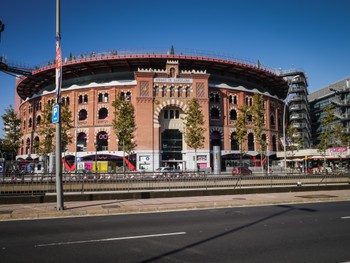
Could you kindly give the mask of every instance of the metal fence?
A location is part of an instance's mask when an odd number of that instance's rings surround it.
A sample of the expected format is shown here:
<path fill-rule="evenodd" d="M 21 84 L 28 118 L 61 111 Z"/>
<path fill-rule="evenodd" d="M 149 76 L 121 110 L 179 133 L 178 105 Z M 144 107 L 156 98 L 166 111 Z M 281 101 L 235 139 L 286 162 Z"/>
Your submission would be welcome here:
<path fill-rule="evenodd" d="M 319 186 L 335 184 L 350 184 L 350 174 L 307 175 L 300 174 L 296 175 L 290 175 L 278 174 L 270 175 L 254 173 L 253 175 L 217 175 L 207 174 L 203 172 L 189 172 L 143 173 L 128 172 L 116 174 L 92 174 L 83 174 L 67 173 L 63 174 L 63 192 L 68 193 L 114 192 L 123 191 L 166 190 L 171 191 L 185 189 L 212 189 L 229 188 L 233 189 L 255 187 L 297 186 L 308 185 L 314 185 Z M 3 174 L 0 183 L 0 195 L 26 195 L 47 194 L 56 192 L 56 179 L 55 174 Z"/>

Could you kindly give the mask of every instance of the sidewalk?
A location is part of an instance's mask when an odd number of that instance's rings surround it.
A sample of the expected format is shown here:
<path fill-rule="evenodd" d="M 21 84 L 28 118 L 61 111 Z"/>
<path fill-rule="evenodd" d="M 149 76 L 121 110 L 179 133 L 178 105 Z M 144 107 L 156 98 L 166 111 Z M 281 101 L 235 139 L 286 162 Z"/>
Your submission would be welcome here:
<path fill-rule="evenodd" d="M 272 205 L 292 203 L 305 203 L 327 201 L 337 201 L 350 200 L 350 190 L 330 190 L 326 191 L 295 192 L 281 193 L 250 194 L 232 195 L 208 196 L 143 199 L 90 201 L 76 202 L 64 202 L 65 210 L 61 211 L 56 211 L 56 203 L 46 203 L 20 204 L 0 205 L 0 221 L 24 219 L 50 218 L 101 215 L 124 214 L 131 213 L 152 212 L 214 208 L 234 207 L 260 205 Z"/>

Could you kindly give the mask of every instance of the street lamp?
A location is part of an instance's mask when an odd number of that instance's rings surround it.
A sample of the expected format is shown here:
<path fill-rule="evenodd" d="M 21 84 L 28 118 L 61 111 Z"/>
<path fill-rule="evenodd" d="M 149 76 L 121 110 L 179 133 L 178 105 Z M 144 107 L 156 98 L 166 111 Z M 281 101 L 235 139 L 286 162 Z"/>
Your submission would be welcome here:
<path fill-rule="evenodd" d="M 95 173 L 97 173 L 97 156 L 98 146 L 98 142 L 96 141 L 94 145 L 95 145 L 95 150 L 96 148 L 95 155 Z"/>

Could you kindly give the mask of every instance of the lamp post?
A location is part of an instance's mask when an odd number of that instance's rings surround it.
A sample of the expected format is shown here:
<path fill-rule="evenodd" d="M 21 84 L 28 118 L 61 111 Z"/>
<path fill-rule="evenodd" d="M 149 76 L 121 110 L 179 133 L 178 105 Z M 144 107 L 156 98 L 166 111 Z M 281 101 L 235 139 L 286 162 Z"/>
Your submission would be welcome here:
<path fill-rule="evenodd" d="M 78 159 L 77 155 L 78 149 L 77 150 L 78 144 L 78 126 L 79 112 L 76 117 L 75 128 L 75 138 L 76 142 L 75 149 L 75 175 L 77 172 L 78 167 L 77 163 Z"/>
<path fill-rule="evenodd" d="M 95 145 L 95 150 L 96 148 L 95 155 L 95 175 L 97 172 L 97 155 L 98 147 L 98 143 L 96 140 Z"/>
<path fill-rule="evenodd" d="M 56 210 L 64 210 L 63 190 L 62 173 L 62 162 L 61 157 L 62 159 L 61 130 L 61 99 L 60 92 L 61 94 L 62 75 L 61 77 L 62 72 L 62 68 L 61 49 L 60 42 L 61 38 L 60 33 L 60 0 L 56 0 L 56 101 L 57 105 L 55 106 L 54 111 L 56 109 L 58 116 L 56 123 L 56 157 L 55 155 L 56 160 L 55 165 L 56 163 L 56 201 L 57 205 Z"/>

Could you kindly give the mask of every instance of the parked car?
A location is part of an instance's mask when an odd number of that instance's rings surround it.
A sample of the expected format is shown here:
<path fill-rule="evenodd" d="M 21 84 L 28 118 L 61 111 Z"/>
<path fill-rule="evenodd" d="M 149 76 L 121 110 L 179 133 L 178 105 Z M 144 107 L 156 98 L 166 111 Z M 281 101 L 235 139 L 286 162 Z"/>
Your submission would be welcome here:
<path fill-rule="evenodd" d="M 232 171 L 232 175 L 252 175 L 252 171 L 248 168 L 243 166 L 239 166 L 235 167 Z"/>

